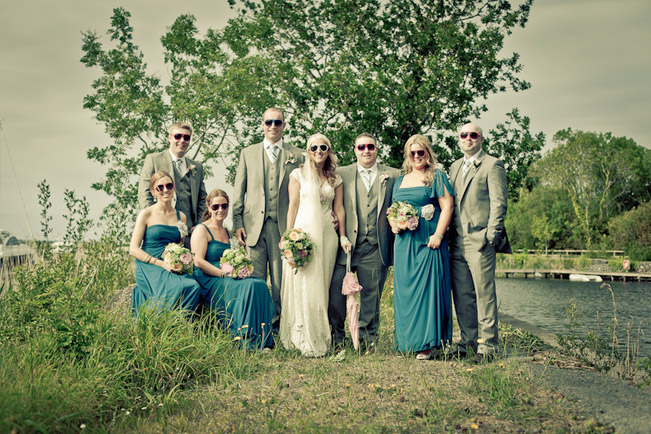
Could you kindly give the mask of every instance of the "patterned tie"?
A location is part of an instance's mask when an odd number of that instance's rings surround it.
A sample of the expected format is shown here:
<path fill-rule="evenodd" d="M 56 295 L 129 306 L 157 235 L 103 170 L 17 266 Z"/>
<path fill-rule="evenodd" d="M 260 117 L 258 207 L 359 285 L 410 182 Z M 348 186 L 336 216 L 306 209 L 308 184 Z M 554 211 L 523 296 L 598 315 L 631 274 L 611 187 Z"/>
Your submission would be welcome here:
<path fill-rule="evenodd" d="M 278 156 L 280 150 L 278 146 L 274 144 L 268 147 L 268 155 L 272 163 L 276 163 L 275 162 Z"/>
<path fill-rule="evenodd" d="M 372 171 L 369 169 L 362 169 L 361 174 L 362 174 L 362 178 L 367 189 L 367 191 L 370 191 L 371 185 L 371 179 Z"/>
<path fill-rule="evenodd" d="M 175 167 L 179 173 L 180 174 L 182 174 L 182 160 L 183 159 L 179 158 L 174 162 L 175 166 Z"/>
<path fill-rule="evenodd" d="M 463 170 L 463 178 L 465 178 L 468 173 L 469 172 L 472 165 L 472 163 L 470 160 L 466 160 L 464 161 Z"/>

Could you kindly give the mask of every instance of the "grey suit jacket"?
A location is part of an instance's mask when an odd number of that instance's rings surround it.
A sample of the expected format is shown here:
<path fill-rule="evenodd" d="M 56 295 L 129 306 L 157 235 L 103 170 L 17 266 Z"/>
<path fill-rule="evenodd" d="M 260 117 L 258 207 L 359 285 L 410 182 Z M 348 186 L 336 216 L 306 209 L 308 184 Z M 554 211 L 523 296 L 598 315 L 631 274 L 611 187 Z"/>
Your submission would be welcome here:
<path fill-rule="evenodd" d="M 450 232 L 453 242 L 457 234 L 457 226 L 461 226 L 462 231 L 468 236 L 477 250 L 482 250 L 487 243 L 492 243 L 498 252 L 510 252 L 510 248 L 504 227 L 504 221 L 507 209 L 507 180 L 504 165 L 500 160 L 483 152 L 475 159 L 475 163 L 466 177 L 461 191 L 455 191 L 455 215 L 453 219 L 454 227 Z M 453 186 L 456 185 L 457 177 L 462 177 L 463 157 L 452 163 L 450 170 L 450 178 Z"/>
<path fill-rule="evenodd" d="M 378 175 L 379 189 L 377 213 L 377 230 L 379 250 L 383 266 L 388 266 L 392 265 L 393 259 L 393 234 L 390 229 L 386 215 L 387 210 L 391 204 L 391 194 L 394 182 L 400 174 L 399 170 L 380 164 L 378 164 Z M 346 214 L 346 234 L 353 246 L 353 251 L 355 247 L 358 233 L 358 226 L 356 181 L 358 174 L 357 162 L 337 169 L 337 173 L 341 176 L 343 182 L 344 194 L 344 207 Z M 346 256 L 343 249 L 339 248 L 337 261 L 341 264 L 346 264 Z"/>
<path fill-rule="evenodd" d="M 265 155 L 264 144 L 262 142 L 243 149 L 241 153 L 234 185 L 233 214 L 233 229 L 245 228 L 247 236 L 246 244 L 251 247 L 257 244 L 264 223 L 265 213 L 265 195 L 264 184 L 265 180 L 263 162 Z M 278 224 L 281 235 L 286 230 L 287 222 L 287 212 L 289 201 L 288 194 L 289 174 L 304 161 L 303 150 L 283 142 L 283 147 L 279 157 L 282 168 L 279 177 L 278 191 L 277 214 Z"/>
<path fill-rule="evenodd" d="M 138 188 L 138 199 L 140 210 L 155 204 L 149 189 L 149 181 L 152 175 L 158 171 L 163 170 L 176 178 L 171 157 L 169 151 L 167 150 L 158 153 L 148 154 L 146 157 L 141 171 Z M 206 208 L 205 200 L 207 195 L 204 182 L 204 175 L 202 163 L 190 159 L 186 157 L 187 166 L 190 171 L 191 191 L 191 204 L 195 212 L 195 221 L 189 221 L 192 216 L 186 216 L 188 220 L 187 224 L 189 229 L 199 223 L 202 214 Z M 175 184 L 179 181 L 174 178 Z"/>

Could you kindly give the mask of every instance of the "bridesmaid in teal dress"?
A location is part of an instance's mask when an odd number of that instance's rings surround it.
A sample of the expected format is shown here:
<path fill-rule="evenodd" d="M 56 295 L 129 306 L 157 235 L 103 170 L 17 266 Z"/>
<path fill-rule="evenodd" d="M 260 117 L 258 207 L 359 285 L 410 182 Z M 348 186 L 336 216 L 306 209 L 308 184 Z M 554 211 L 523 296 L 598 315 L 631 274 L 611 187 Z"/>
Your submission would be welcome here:
<path fill-rule="evenodd" d="M 259 278 L 250 277 L 242 279 L 236 279 L 229 277 L 221 270 L 219 261 L 224 251 L 230 248 L 229 238 L 231 234 L 223 227 L 223 221 L 228 216 L 229 198 L 225 191 L 217 189 L 210 192 L 206 199 L 207 208 L 202 218 L 203 222 L 194 229 L 191 239 L 191 247 L 194 254 L 195 269 L 194 274 L 202 289 L 202 299 L 211 309 L 218 319 L 226 323 L 232 335 L 242 340 L 243 345 L 250 349 L 269 352 L 273 345 L 272 328 L 272 320 L 274 309 L 269 289 L 265 281 Z"/>
<path fill-rule="evenodd" d="M 174 185 L 172 177 L 166 171 L 158 171 L 150 179 L 150 190 L 157 203 L 144 209 L 138 214 L 128 252 L 136 259 L 135 274 L 136 285 L 132 290 L 131 308 L 134 315 L 145 306 L 150 306 L 156 309 L 169 309 L 177 307 L 193 312 L 198 305 L 200 294 L 200 285 L 188 274 L 179 275 L 173 273 L 170 265 L 160 258 L 167 244 L 182 242 L 183 236 L 187 235 L 186 216 L 172 207 Z"/>
<path fill-rule="evenodd" d="M 394 243 L 394 301 L 395 345 L 398 352 L 415 353 L 418 360 L 428 360 L 433 356 L 432 351 L 450 343 L 452 336 L 451 287 L 448 243 L 446 233 L 454 209 L 453 190 L 445 174 L 435 169 L 436 161 L 427 138 L 421 135 L 414 135 L 405 143 L 403 169 L 405 174 L 397 179 L 393 188 L 392 201 L 408 202 L 419 211 L 419 224 L 415 230 L 400 230 L 392 225 L 392 230 L 396 235 Z"/>

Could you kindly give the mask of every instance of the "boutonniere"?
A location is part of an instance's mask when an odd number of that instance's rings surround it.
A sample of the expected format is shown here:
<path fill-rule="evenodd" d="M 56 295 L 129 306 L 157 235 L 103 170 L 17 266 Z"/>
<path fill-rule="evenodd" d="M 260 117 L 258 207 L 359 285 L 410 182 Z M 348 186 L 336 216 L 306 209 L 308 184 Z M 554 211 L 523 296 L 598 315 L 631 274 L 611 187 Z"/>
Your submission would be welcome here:
<path fill-rule="evenodd" d="M 176 226 L 178 229 L 182 238 L 188 235 L 188 229 L 187 224 L 180 220 L 178 220 Z"/>
<path fill-rule="evenodd" d="M 297 162 L 297 158 L 295 154 L 290 152 L 286 160 L 285 164 L 294 164 Z"/>
<path fill-rule="evenodd" d="M 390 176 L 386 173 L 382 173 L 380 177 L 380 182 L 383 184 L 385 184 L 389 178 Z"/>
<path fill-rule="evenodd" d="M 190 165 L 188 168 L 188 172 L 190 172 L 191 176 L 195 176 L 196 174 L 196 166 L 194 165 Z"/>

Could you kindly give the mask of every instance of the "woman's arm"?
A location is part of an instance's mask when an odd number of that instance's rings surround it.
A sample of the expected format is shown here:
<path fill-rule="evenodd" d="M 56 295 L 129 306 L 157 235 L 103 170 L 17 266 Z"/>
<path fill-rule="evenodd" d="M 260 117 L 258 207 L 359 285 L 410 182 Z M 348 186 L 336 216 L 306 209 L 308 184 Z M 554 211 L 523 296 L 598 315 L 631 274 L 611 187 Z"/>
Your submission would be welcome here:
<path fill-rule="evenodd" d="M 289 202 L 287 214 L 287 229 L 293 229 L 298 209 L 300 202 L 300 183 L 297 179 L 290 175 L 290 182 L 289 180 L 288 190 Z M 281 236 L 284 234 L 280 234 Z"/>
<path fill-rule="evenodd" d="M 147 226 L 147 222 L 149 215 L 148 208 L 140 212 L 137 218 L 132 235 L 129 248 L 129 254 L 135 258 L 143 262 L 156 265 L 168 271 L 172 271 L 170 265 L 160 259 L 155 258 L 143 250 L 141 246 Z"/>
<path fill-rule="evenodd" d="M 343 184 L 339 184 L 335 189 L 335 195 L 333 205 L 333 209 L 335 214 L 337 218 L 340 223 L 338 232 L 340 237 L 341 246 L 347 254 L 350 250 L 352 245 L 346 236 L 345 226 L 345 211 L 343 203 Z"/>
<path fill-rule="evenodd" d="M 449 226 L 454 209 L 454 198 L 445 187 L 444 190 L 444 195 L 438 198 L 438 202 L 441 209 L 441 212 L 435 232 L 429 237 L 428 247 L 435 249 L 439 248 L 446 233 L 448 226 Z"/>
<path fill-rule="evenodd" d="M 198 224 L 192 234 L 191 239 L 191 249 L 194 255 L 194 265 L 207 275 L 219 277 L 224 277 L 224 273 L 217 267 L 205 259 L 206 251 L 207 251 L 208 239 L 209 234 L 205 226 Z"/>

